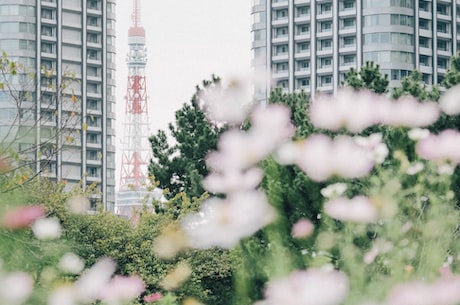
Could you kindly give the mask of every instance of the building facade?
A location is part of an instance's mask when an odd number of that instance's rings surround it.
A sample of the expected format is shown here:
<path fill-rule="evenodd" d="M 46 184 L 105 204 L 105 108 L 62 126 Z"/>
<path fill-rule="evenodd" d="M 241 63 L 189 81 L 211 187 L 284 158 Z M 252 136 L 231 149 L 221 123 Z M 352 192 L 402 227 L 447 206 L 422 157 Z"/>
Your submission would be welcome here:
<path fill-rule="evenodd" d="M 116 53 L 115 42 L 116 0 L 0 0 L 0 51 L 7 55 L 8 60 L 19 62 L 17 73 L 11 77 L 7 87 L 0 91 L 0 139 L 2 144 L 11 142 L 22 153 L 24 160 L 29 158 L 35 171 L 58 181 L 66 181 L 69 188 L 80 183 L 84 186 L 96 185 L 97 194 L 90 200 L 94 203 L 100 202 L 109 210 L 113 210 L 115 198 L 115 148 L 114 143 L 115 129 L 115 57 Z"/>
<path fill-rule="evenodd" d="M 318 92 L 335 92 L 351 67 L 358 69 L 367 61 L 378 63 L 383 74 L 388 74 L 391 88 L 398 85 L 400 80 L 414 70 L 421 71 L 425 84 L 436 84 L 442 80 L 450 63 L 450 59 L 459 49 L 460 45 L 457 41 L 457 32 L 460 36 L 460 0 L 252 0 L 252 38 L 253 67 L 257 75 L 264 75 L 264 79 L 255 86 L 255 95 L 258 100 L 265 100 L 270 89 L 278 86 L 289 92 L 303 89 L 312 95 Z"/>

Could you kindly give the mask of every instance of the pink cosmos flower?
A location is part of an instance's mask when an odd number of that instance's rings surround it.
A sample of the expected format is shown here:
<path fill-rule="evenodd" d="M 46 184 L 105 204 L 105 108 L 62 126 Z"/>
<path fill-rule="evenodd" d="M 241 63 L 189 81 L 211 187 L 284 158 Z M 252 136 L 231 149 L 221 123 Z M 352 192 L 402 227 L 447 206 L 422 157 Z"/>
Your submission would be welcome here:
<path fill-rule="evenodd" d="M 387 99 L 383 102 L 378 104 L 378 107 L 373 111 L 378 111 L 379 115 L 379 122 L 386 125 L 392 126 L 409 127 L 414 128 L 427 126 L 432 124 L 438 120 L 440 112 L 438 105 L 433 102 L 425 102 L 421 103 L 414 97 L 405 96 L 395 101 Z"/>
<path fill-rule="evenodd" d="M 0 301 L 5 302 L 1 304 L 21 304 L 29 298 L 33 291 L 33 280 L 30 275 L 24 272 L 13 272 L 0 277 Z"/>
<path fill-rule="evenodd" d="M 443 277 L 431 283 L 421 282 L 423 281 L 417 281 L 401 284 L 392 289 L 385 305 L 457 305 L 460 301 L 460 276 L 458 276 Z"/>
<path fill-rule="evenodd" d="M 349 284 L 347 276 L 343 273 L 339 271 L 310 268 L 306 270 L 295 271 L 287 277 L 278 279 L 273 281 L 268 284 L 265 293 L 265 299 L 268 304 L 279 305 L 277 304 L 290 305 L 341 305 L 347 296 L 349 288 Z"/>
<path fill-rule="evenodd" d="M 416 151 L 419 156 L 424 159 L 433 161 L 438 162 L 444 162 L 448 161 L 456 165 L 460 163 L 460 133 L 455 130 L 449 129 L 443 131 L 437 135 L 431 134 L 427 137 L 419 141 L 416 146 Z"/>
<path fill-rule="evenodd" d="M 303 218 L 297 221 L 293 226 L 291 231 L 291 235 L 295 238 L 304 238 L 309 236 L 313 233 L 314 229 L 314 225 L 313 224 L 309 219 Z"/>
<path fill-rule="evenodd" d="M 45 210 L 43 206 L 37 205 L 28 206 L 17 208 L 7 212 L 3 217 L 1 224 L 5 227 L 9 229 L 15 229 L 27 227 L 31 225 L 37 219 L 45 216 Z"/>
<path fill-rule="evenodd" d="M 148 302 L 154 302 L 159 300 L 164 296 L 160 293 L 154 293 L 143 297 L 144 302 L 150 303 Z"/>
<path fill-rule="evenodd" d="M 384 97 L 367 92 L 357 92 L 350 89 L 346 88 L 338 91 L 337 96 L 329 95 L 319 95 L 312 103 L 310 109 L 310 119 L 313 125 L 320 128 L 336 131 L 344 128 L 354 133 L 358 133 L 367 128 L 378 123 L 378 118 L 376 110 L 376 105 Z"/>
<path fill-rule="evenodd" d="M 318 134 L 308 137 L 302 144 L 302 148 L 298 150 L 298 155 L 295 163 L 313 180 L 318 181 L 324 181 L 336 174 L 337 175 L 346 178 L 360 178 L 366 176 L 372 169 L 374 165 L 374 161 L 371 157 L 369 150 L 356 144 L 351 137 L 343 136 L 339 136 L 333 140 L 325 135 Z"/>
<path fill-rule="evenodd" d="M 440 107 L 443 112 L 449 115 L 456 115 L 460 114 L 460 85 L 458 85 L 451 88 L 441 96 L 440 101 Z"/>
<path fill-rule="evenodd" d="M 376 208 L 368 198 L 364 196 L 357 196 L 351 199 L 343 198 L 343 197 L 334 199 L 327 201 L 324 205 L 324 210 L 326 214 L 333 218 L 344 221 L 349 221 L 367 223 L 372 223 L 378 220 L 378 213 Z"/>
<path fill-rule="evenodd" d="M 230 194 L 226 199 L 211 198 L 202 203 L 200 212 L 186 216 L 183 222 L 182 227 L 188 236 L 191 246 L 198 248 L 210 248 L 214 246 L 224 248 L 232 248 L 238 243 L 240 239 L 250 236 L 272 221 L 275 215 L 274 209 L 268 204 L 267 199 L 264 193 L 257 191 L 248 191 Z"/>
<path fill-rule="evenodd" d="M 137 297 L 145 290 L 145 286 L 143 282 L 139 277 L 135 276 L 115 276 L 103 288 L 100 292 L 99 299 L 109 304 L 119 304 L 126 301 L 133 299 Z"/>
<path fill-rule="evenodd" d="M 205 189 L 213 193 L 229 193 L 234 192 L 254 189 L 258 186 L 261 181 L 263 177 L 263 171 L 258 168 L 251 168 L 245 171 L 237 170 L 232 171 L 228 170 L 222 173 L 214 172 L 215 173 L 210 173 L 207 177 L 203 179 L 202 184 Z"/>

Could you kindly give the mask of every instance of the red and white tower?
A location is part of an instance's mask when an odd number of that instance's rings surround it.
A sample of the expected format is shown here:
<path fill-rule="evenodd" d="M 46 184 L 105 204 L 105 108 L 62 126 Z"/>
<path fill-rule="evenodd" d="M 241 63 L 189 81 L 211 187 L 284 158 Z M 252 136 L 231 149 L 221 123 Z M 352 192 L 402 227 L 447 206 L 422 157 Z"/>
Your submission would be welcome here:
<path fill-rule="evenodd" d="M 147 96 L 145 71 L 147 60 L 145 30 L 140 24 L 140 0 L 133 0 L 132 26 L 128 29 L 128 40 L 129 50 L 127 56 L 128 73 L 125 116 L 123 141 L 122 146 L 122 153 L 121 176 L 119 191 L 117 198 L 116 211 L 121 214 L 127 214 L 121 210 L 128 210 L 129 206 L 133 207 L 136 202 L 135 197 L 141 197 L 140 194 L 145 193 L 145 187 L 148 182 L 147 167 L 150 157 L 150 148 L 148 142 L 149 131 L 148 112 L 148 100 Z"/>

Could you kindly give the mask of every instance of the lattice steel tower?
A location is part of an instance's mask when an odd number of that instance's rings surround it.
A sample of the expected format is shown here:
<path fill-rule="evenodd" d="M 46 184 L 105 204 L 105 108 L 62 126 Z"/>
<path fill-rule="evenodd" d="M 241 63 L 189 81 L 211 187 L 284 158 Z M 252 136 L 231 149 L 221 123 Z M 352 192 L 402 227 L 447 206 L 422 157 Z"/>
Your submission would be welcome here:
<path fill-rule="evenodd" d="M 148 113 L 148 100 L 146 88 L 146 83 L 145 70 L 147 62 L 147 57 L 145 35 L 145 30 L 140 24 L 140 0 L 133 0 L 132 26 L 128 29 L 128 40 L 129 50 L 127 56 L 128 73 L 126 103 L 123 143 L 122 150 L 122 161 L 120 187 L 120 192 L 129 191 L 138 191 L 148 183 L 147 174 L 147 167 L 150 157 L 150 148 L 148 144 L 148 134 L 149 130 Z"/>

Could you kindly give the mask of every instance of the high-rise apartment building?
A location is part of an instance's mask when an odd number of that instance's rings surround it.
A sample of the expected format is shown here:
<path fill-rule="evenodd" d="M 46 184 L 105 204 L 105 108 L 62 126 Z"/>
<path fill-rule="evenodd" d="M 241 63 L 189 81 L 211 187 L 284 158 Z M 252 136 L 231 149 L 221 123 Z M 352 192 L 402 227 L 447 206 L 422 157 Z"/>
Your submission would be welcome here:
<path fill-rule="evenodd" d="M 34 170 L 57 180 L 65 180 L 69 187 L 81 183 L 85 186 L 95 183 L 100 194 L 93 197 L 93 202 L 101 201 L 108 210 L 112 210 L 115 199 L 115 148 L 114 144 L 115 112 L 115 42 L 116 0 L 0 0 L 0 52 L 6 52 L 9 59 L 19 62 L 23 65 L 18 74 L 10 77 L 9 88 L 4 87 L 0 92 L 0 142 L 5 143 L 12 139 L 25 158 L 30 157 Z"/>
<path fill-rule="evenodd" d="M 457 38 L 460 33 L 460 0 L 253 0 L 252 7 L 253 26 L 252 37 L 253 65 L 255 72 L 267 79 L 256 86 L 255 93 L 257 100 L 265 100 L 270 89 L 278 86 L 289 92 L 302 89 L 313 95 L 317 92 L 335 92 L 351 67 L 358 69 L 368 60 L 379 64 L 382 73 L 388 74 L 391 86 L 396 86 L 400 80 L 414 70 L 422 72 L 424 83 L 431 84 L 439 83 L 443 78 L 450 63 L 450 59 L 460 48 Z"/>

